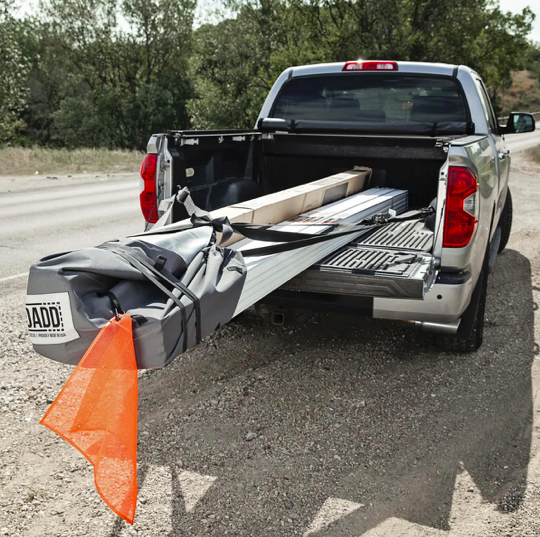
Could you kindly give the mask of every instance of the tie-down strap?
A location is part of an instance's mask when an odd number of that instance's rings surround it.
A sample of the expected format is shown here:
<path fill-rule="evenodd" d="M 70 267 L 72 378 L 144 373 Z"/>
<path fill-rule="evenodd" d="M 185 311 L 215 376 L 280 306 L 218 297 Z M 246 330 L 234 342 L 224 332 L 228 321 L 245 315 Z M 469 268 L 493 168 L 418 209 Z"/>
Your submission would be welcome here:
<path fill-rule="evenodd" d="M 225 216 L 213 220 L 210 213 L 197 207 L 193 201 L 187 188 L 183 188 L 175 197 L 167 211 L 158 221 L 153 228 L 141 235 L 160 234 L 175 232 L 205 225 L 210 225 L 217 231 L 223 234 L 219 244 L 226 242 L 231 237 L 233 232 L 238 233 L 249 239 L 257 241 L 281 243 L 242 251 L 243 257 L 257 257 L 275 254 L 309 246 L 348 235 L 359 234 L 363 236 L 378 228 L 393 222 L 416 220 L 422 220 L 435 213 L 435 209 L 431 206 L 399 215 L 382 215 L 378 214 L 367 218 L 356 224 L 334 224 L 327 231 L 315 236 L 307 233 L 272 230 L 273 225 L 267 225 L 244 223 L 231 223 Z M 182 203 L 191 218 L 190 224 L 176 224 L 164 225 L 171 213 L 174 203 Z M 302 224 L 302 227 L 313 225 L 319 226 L 322 224 Z"/>
<path fill-rule="evenodd" d="M 202 337 L 201 310 L 199 298 L 186 286 L 177 278 L 164 268 L 156 268 L 156 262 L 150 257 L 145 254 L 139 249 L 131 247 L 115 242 L 108 242 L 97 247 L 112 252 L 123 258 L 146 277 L 153 284 L 165 294 L 178 306 L 181 316 L 182 333 L 184 334 L 183 343 L 183 353 L 187 350 L 188 329 L 187 321 L 188 323 L 186 308 L 179 297 L 174 294 L 170 288 L 176 289 L 180 292 L 180 296 L 184 295 L 188 297 L 194 305 L 196 326 L 196 344 L 200 343 Z"/>

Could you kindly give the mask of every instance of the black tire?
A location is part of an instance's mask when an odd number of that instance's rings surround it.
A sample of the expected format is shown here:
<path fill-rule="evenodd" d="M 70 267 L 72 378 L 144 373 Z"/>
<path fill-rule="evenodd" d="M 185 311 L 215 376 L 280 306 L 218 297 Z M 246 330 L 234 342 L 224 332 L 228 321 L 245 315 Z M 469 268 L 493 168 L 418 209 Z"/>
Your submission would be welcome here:
<path fill-rule="evenodd" d="M 501 239 L 498 250 L 498 253 L 500 253 L 504 250 L 507 245 L 510 236 L 512 224 L 513 212 L 513 206 L 511 194 L 510 189 L 508 189 L 505 205 L 501 214 L 498 227 L 502 228 L 501 229 Z"/>
<path fill-rule="evenodd" d="M 486 260 L 471 298 L 471 302 L 462 316 L 460 325 L 456 336 L 444 336 L 438 337 L 435 341 L 437 347 L 447 352 L 458 353 L 469 353 L 477 351 L 481 347 L 483 340 L 483 333 L 489 268 Z"/>

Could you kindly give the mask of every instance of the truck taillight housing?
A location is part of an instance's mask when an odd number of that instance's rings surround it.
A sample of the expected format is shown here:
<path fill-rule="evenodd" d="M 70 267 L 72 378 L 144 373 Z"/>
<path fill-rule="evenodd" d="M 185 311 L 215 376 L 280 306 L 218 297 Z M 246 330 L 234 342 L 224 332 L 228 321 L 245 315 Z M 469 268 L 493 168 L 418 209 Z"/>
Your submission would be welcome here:
<path fill-rule="evenodd" d="M 153 154 L 147 154 L 141 166 L 140 174 L 141 178 L 140 206 L 145 220 L 150 223 L 155 223 L 158 219 L 157 201 L 156 192 L 156 179 L 157 155 Z"/>
<path fill-rule="evenodd" d="M 443 247 L 455 248 L 459 248 L 467 246 L 473 235 L 477 221 L 476 216 L 476 208 L 478 185 L 476 176 L 469 168 L 463 167 L 450 167 L 448 171 L 447 197 L 446 202 L 445 220 L 443 242 Z"/>

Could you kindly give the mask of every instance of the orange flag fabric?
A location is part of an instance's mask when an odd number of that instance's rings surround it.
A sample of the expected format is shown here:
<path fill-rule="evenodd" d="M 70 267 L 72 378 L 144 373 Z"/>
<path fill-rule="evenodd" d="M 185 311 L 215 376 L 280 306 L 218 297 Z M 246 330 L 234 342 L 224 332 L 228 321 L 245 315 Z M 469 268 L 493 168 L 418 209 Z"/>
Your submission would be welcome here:
<path fill-rule="evenodd" d="M 138 386 L 137 367 L 133 342 L 132 323 L 130 315 L 122 315 L 113 319 L 101 330 L 40 422 L 64 439 L 83 454 L 94 467 L 94 477 L 96 489 L 106 504 L 119 516 L 131 524 L 134 519 L 137 495 L 137 424 Z"/>

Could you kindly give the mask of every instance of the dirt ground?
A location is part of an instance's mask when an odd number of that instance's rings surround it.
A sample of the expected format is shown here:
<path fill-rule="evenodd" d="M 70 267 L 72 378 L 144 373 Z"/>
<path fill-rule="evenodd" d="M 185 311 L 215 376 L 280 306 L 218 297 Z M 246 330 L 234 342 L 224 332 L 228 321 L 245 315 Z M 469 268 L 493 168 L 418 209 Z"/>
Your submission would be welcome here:
<path fill-rule="evenodd" d="M 26 338 L 23 314 L 24 282 L 13 288 L 0 306 L 0 535 L 19 536 L 223 536 L 412 537 L 437 536 L 540 536 L 540 382 L 538 297 L 540 290 L 540 167 L 523 156 L 514 157 L 511 184 L 515 208 L 514 230 L 507 250 L 498 260 L 490 279 L 484 347 L 473 355 L 449 355 L 434 349 L 427 335 L 400 324 L 334 315 L 319 316 L 304 325 L 284 329 L 270 326 L 248 312 L 164 370 L 142 373 L 139 388 L 139 500 L 133 528 L 111 513 L 94 490 L 92 468 L 80 454 L 38 423 L 72 370 L 34 354 Z"/>

